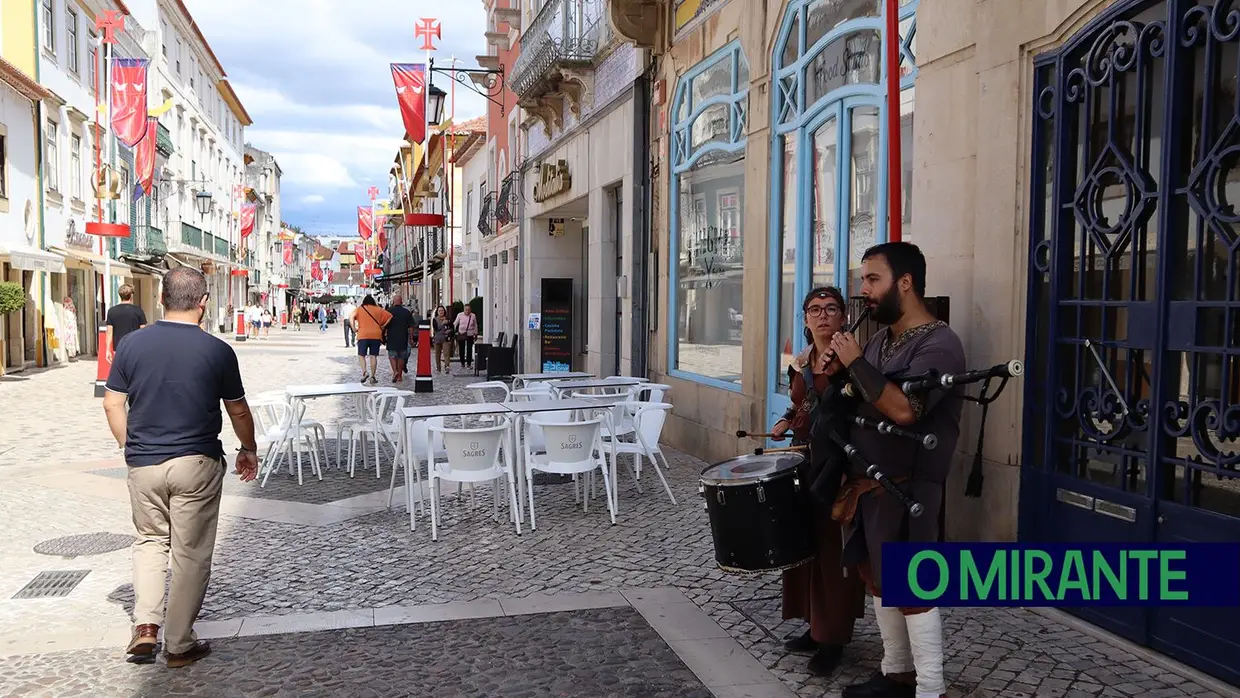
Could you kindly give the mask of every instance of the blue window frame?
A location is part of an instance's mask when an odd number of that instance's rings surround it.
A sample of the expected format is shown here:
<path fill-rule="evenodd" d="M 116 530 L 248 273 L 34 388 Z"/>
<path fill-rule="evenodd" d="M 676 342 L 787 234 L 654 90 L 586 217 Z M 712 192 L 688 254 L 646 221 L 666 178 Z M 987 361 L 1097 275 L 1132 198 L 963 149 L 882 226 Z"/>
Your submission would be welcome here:
<path fill-rule="evenodd" d="M 799 301 L 813 285 L 836 285 L 847 294 L 855 293 L 857 268 L 865 247 L 887 240 L 887 167 L 885 25 L 883 0 L 793 0 L 786 11 L 775 44 L 772 60 L 772 149 L 767 333 L 768 417 L 772 423 L 789 404 L 785 369 L 791 358 L 805 346 Z M 899 7 L 901 94 L 910 102 L 915 75 L 916 0 L 906 0 Z M 905 152 L 904 163 L 911 163 L 910 153 Z"/>
<path fill-rule="evenodd" d="M 669 208 L 669 263 L 668 362 L 670 375 L 734 391 L 741 390 L 744 275 L 743 262 L 744 169 L 750 69 L 737 40 L 708 56 L 680 79 L 672 102 L 670 203 Z"/>

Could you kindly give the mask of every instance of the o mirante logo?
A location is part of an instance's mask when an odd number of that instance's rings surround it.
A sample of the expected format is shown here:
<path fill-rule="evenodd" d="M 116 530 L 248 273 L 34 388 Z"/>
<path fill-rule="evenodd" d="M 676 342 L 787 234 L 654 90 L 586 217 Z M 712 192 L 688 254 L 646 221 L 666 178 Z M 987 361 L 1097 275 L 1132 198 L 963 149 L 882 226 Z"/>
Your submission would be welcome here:
<path fill-rule="evenodd" d="M 1112 543 L 1060 544 L 1056 543 L 1000 544 L 970 543 L 923 544 L 889 543 L 882 547 L 882 591 L 885 604 L 904 606 L 1240 606 L 1240 544 L 1229 544 L 1127 545 Z"/>

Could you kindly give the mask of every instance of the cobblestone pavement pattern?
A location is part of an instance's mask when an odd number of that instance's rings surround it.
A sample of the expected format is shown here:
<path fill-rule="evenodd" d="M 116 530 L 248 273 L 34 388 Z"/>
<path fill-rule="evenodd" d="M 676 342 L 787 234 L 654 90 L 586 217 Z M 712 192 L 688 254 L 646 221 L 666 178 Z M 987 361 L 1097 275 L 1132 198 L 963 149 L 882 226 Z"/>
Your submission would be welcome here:
<path fill-rule="evenodd" d="M 504 696 L 514 698 L 566 696 L 657 698 L 709 698 L 711 694 L 652 628 L 632 608 L 611 608 L 534 615 L 254 637 L 213 641 L 213 656 L 190 668 L 171 672 L 161 665 L 138 665 L 121 662 L 116 651 L 99 650 L 27 656 L 0 660 L 0 690 L 7 696 L 55 694 L 105 698 L 183 696 L 221 697 L 264 696 L 307 698 L 391 698 L 401 696 Z"/>
<path fill-rule="evenodd" d="M 652 472 L 643 471 L 641 494 L 628 473 L 621 473 L 618 524 L 610 526 L 601 497 L 583 514 L 570 483 L 535 486 L 539 529 L 517 536 L 503 514 L 492 520 L 490 490 L 479 491 L 476 508 L 446 492 L 440 540 L 432 544 L 427 518 L 411 533 L 403 508 L 359 510 L 358 516 L 319 527 L 222 515 L 213 575 L 201 618 L 209 620 L 631 588 L 675 586 L 800 696 L 822 696 L 871 675 L 881 658 L 881 643 L 871 614 L 861 621 L 841 671 L 827 680 L 806 674 L 806 658 L 782 650 L 783 638 L 803 630 L 803 623 L 780 620 L 778 575 L 733 576 L 716 569 L 708 524 L 695 490 L 702 462 L 667 449 L 672 464 L 667 476 L 679 503 L 673 507 Z M 17 434 L 0 441 L 0 464 L 40 466 L 0 468 L 0 525 L 7 534 L 0 542 L 0 655 L 27 652 L 13 646 L 33 628 L 60 626 L 89 634 L 125 624 L 133 603 L 128 550 L 69 560 L 34 554 L 34 544 L 58 536 L 94 532 L 132 533 L 126 500 L 102 493 L 124 473 L 90 385 L 94 366 L 81 364 L 0 384 L 4 399 L 25 406 L 17 415 Z M 945 610 L 947 678 L 954 694 L 1018 696 L 1219 696 L 1133 653 L 1026 609 Z M 482 647 L 487 633 L 526 633 L 542 641 L 573 643 L 557 634 L 568 620 L 526 617 L 451 626 L 477 630 L 478 637 L 448 633 L 471 651 L 443 654 L 443 659 L 408 661 L 435 646 L 412 631 L 376 630 L 224 642 L 220 654 L 187 675 L 186 694 L 202 676 L 292 674 L 305 681 L 353 680 L 339 672 L 374 653 L 375 681 L 397 674 L 409 682 Z M 289 331 L 268 342 L 248 342 L 237 349 L 250 394 L 298 383 L 357 381 L 356 359 L 335 335 Z M 160 683 L 174 680 L 155 669 L 107 663 L 119 653 L 94 650 L 48 656 L 0 659 L 0 696 L 34 683 L 54 694 L 80 664 L 105 685 L 130 671 Z M 329 465 L 324 482 L 311 481 L 300 487 L 284 472 L 274 475 L 266 490 L 233 482 L 226 490 L 261 508 L 297 501 L 312 506 L 381 491 L 389 480 L 360 469 L 353 480 Z M 41 570 L 90 568 L 91 574 L 66 598 L 12 601 L 11 596 Z M 436 376 L 434 393 L 414 396 L 418 403 L 473 401 L 465 386 L 479 378 Z M 319 400 L 311 405 L 311 416 L 332 426 L 347 408 L 343 400 Z M 690 684 L 673 682 L 677 669 L 659 668 L 668 695 L 692 695 Z M 632 656 L 635 664 L 661 668 L 658 649 L 644 645 Z M 582 653 L 579 671 L 593 671 L 606 652 Z M 617 629 L 626 622 L 597 613 L 593 620 Z M 628 674 L 616 667 L 617 691 L 628 690 Z M 441 667 L 444 672 L 474 671 L 464 664 Z M 418 649 L 392 651 L 408 641 Z M 489 681 L 484 671 L 470 680 Z"/>

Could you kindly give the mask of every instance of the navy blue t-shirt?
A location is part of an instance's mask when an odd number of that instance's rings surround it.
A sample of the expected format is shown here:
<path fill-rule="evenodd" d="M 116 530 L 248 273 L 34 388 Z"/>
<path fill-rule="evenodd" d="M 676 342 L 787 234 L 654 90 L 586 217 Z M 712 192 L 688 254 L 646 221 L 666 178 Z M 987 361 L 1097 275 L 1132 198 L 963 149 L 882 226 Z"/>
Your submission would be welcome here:
<path fill-rule="evenodd" d="M 402 305 L 394 305 L 388 309 L 392 317 L 386 327 L 387 347 L 391 350 L 402 351 L 409 348 L 410 338 L 410 330 L 414 325 L 416 321 L 411 311 Z"/>
<path fill-rule="evenodd" d="M 221 402 L 241 400 L 245 395 L 236 355 L 228 344 L 191 324 L 161 320 L 139 332 L 130 333 L 119 343 L 106 385 L 107 390 L 127 395 L 129 405 L 125 457 L 129 466 L 156 465 L 174 458 L 196 455 L 222 459 L 224 454 L 219 436 L 223 425 Z"/>

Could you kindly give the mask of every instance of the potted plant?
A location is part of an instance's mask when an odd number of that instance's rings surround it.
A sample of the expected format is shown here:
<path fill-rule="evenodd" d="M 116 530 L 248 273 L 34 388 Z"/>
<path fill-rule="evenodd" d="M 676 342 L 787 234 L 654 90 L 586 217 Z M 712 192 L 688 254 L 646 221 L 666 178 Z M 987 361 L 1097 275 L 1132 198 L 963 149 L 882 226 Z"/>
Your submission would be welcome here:
<path fill-rule="evenodd" d="M 0 315 L 16 312 L 24 307 L 26 302 L 26 294 L 23 287 L 20 284 L 12 282 L 0 282 Z"/>

